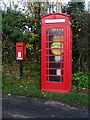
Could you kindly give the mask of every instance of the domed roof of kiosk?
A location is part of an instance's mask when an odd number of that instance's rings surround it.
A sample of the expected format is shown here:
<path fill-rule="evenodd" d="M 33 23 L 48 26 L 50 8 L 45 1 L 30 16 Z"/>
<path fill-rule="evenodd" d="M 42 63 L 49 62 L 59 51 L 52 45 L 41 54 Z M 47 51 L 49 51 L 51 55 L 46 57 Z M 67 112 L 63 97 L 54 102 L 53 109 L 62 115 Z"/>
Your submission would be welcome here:
<path fill-rule="evenodd" d="M 69 22 L 72 22 L 72 18 L 67 14 L 61 13 L 51 13 L 49 14 L 48 14 L 42 17 L 42 19 L 49 18 L 54 18 L 58 19 L 56 18 L 60 17 L 63 18 L 61 17 L 66 18 L 67 18 L 71 21 Z"/>

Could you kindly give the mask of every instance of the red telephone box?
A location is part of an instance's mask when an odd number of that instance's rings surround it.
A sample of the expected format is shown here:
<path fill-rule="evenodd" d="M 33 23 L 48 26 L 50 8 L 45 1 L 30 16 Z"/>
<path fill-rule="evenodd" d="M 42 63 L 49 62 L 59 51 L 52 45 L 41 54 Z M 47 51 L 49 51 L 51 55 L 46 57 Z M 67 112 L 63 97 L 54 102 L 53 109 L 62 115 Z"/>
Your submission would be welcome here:
<path fill-rule="evenodd" d="M 25 60 L 26 58 L 26 47 L 25 49 L 26 44 L 23 42 L 17 42 L 16 45 L 16 60 Z"/>
<path fill-rule="evenodd" d="M 42 17 L 41 35 L 41 90 L 55 91 L 64 92 L 69 92 L 70 90 L 71 83 L 72 69 L 72 38 L 71 21 L 72 21 L 69 15 L 65 14 L 57 13 L 53 13 Z"/>

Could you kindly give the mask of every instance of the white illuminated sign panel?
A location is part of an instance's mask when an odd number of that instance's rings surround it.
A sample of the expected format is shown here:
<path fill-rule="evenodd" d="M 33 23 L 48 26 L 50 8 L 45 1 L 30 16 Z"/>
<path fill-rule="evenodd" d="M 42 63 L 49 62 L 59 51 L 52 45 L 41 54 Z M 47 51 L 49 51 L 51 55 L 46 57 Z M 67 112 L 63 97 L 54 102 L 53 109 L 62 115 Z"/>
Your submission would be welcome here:
<path fill-rule="evenodd" d="M 44 21 L 46 22 L 44 23 L 54 23 L 65 22 L 65 19 L 48 19 Z"/>

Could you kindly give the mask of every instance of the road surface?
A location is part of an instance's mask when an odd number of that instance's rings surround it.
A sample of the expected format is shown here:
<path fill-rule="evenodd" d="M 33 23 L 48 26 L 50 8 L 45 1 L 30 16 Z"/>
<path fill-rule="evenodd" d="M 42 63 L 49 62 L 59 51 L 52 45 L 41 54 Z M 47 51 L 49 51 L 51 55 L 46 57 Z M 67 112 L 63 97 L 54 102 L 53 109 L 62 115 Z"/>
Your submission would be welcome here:
<path fill-rule="evenodd" d="M 88 118 L 88 109 L 84 108 L 79 108 L 67 105 L 67 104 L 62 103 L 54 101 L 50 101 L 38 98 L 29 97 L 23 96 L 6 96 L 8 95 L 4 96 L 3 95 L 2 104 L 3 102 L 2 107 L 2 117 L 5 118 Z"/>

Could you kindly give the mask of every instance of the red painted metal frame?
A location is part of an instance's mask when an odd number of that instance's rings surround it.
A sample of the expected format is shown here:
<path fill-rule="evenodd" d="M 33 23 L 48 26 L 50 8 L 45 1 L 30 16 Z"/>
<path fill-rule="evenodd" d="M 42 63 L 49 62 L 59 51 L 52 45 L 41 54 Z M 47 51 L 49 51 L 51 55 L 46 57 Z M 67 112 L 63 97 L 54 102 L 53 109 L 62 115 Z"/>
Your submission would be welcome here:
<path fill-rule="evenodd" d="M 59 13 L 52 13 L 54 14 L 49 14 L 43 17 L 42 18 L 41 34 L 41 90 L 53 91 L 60 92 L 69 92 L 70 90 L 71 85 L 72 69 L 72 46 L 71 48 L 72 44 L 72 32 L 70 24 L 71 20 L 72 21 L 70 17 L 68 15 Z M 49 28 L 47 29 L 52 28 L 63 28 L 64 30 L 64 80 L 63 82 L 49 81 L 46 80 L 46 29 Z M 45 19 L 46 20 L 49 19 L 65 19 L 65 22 L 59 23 L 45 23 Z"/>
<path fill-rule="evenodd" d="M 26 58 L 26 44 L 23 42 L 16 42 L 16 60 L 25 60 Z M 21 52 L 21 57 L 18 57 L 18 52 Z"/>

